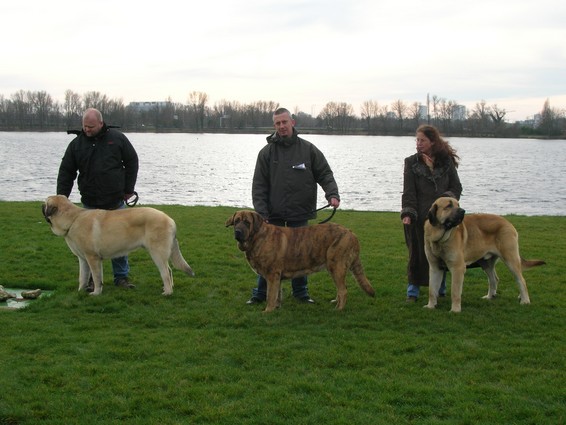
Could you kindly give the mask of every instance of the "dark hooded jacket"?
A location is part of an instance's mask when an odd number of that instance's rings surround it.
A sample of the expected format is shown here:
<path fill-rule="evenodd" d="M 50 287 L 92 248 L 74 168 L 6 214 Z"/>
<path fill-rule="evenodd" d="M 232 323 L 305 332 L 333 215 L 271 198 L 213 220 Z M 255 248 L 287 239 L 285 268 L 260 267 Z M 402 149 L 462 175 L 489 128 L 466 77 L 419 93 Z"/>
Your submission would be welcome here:
<path fill-rule="evenodd" d="M 266 138 L 268 143 L 258 154 L 252 185 L 252 197 L 255 210 L 267 219 L 274 219 L 286 221 L 302 221 L 316 218 L 317 188 L 318 183 L 324 191 L 327 200 L 333 197 L 339 199 L 338 188 L 331 169 L 323 153 L 313 144 L 299 137 L 297 131 L 293 128 L 293 135 L 288 138 L 282 138 L 276 132 Z"/>
<path fill-rule="evenodd" d="M 110 209 L 116 208 L 123 199 L 125 194 L 134 193 L 138 170 L 138 157 L 134 148 L 126 136 L 119 131 L 104 124 L 100 132 L 95 137 L 89 137 L 82 131 L 69 144 L 62 159 L 59 170 L 57 181 L 57 193 L 69 197 L 73 187 L 73 183 L 78 174 L 77 182 L 83 204 L 93 208 Z"/>
<path fill-rule="evenodd" d="M 429 209 L 437 198 L 447 196 L 459 199 L 462 192 L 462 188 L 454 161 L 450 157 L 436 162 L 433 171 L 428 167 L 417 153 L 405 159 L 404 168 L 404 185 L 402 199 L 401 219 L 406 216 L 411 216 L 411 225 L 404 225 L 405 240 L 409 251 L 408 278 L 410 284 L 427 286 L 429 281 L 429 268 L 424 249 L 424 225 Z"/>

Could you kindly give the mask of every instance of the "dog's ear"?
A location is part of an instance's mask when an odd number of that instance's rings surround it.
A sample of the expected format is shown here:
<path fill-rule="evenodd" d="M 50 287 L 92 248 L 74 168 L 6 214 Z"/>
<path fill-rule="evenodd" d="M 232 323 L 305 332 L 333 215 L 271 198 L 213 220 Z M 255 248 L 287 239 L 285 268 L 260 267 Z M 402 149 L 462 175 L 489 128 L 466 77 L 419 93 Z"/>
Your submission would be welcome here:
<path fill-rule="evenodd" d="M 57 208 L 58 207 L 48 206 L 44 204 L 42 207 L 42 212 L 46 222 L 52 225 L 51 217 L 57 212 Z"/>
<path fill-rule="evenodd" d="M 260 228 L 263 224 L 264 223 L 264 219 L 259 213 L 253 212 L 253 226 L 254 233 L 258 232 Z"/>
<path fill-rule="evenodd" d="M 436 203 L 430 208 L 427 217 L 429 221 L 432 226 L 437 226 L 439 223 L 437 217 L 437 213 L 438 207 Z"/>
<path fill-rule="evenodd" d="M 42 207 L 42 211 L 43 215 L 47 222 L 50 222 L 49 218 L 57 213 L 57 207 L 44 204 Z"/>
<path fill-rule="evenodd" d="M 225 227 L 233 226 L 234 224 L 234 218 L 236 214 L 235 212 L 231 217 L 229 217 L 225 223 Z"/>

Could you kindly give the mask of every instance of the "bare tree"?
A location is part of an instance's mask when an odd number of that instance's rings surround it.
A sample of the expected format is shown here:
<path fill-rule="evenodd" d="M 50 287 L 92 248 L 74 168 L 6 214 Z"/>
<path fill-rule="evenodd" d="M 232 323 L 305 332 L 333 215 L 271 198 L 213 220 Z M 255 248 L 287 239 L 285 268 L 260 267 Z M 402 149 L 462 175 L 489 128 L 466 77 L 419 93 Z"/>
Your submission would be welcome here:
<path fill-rule="evenodd" d="M 408 115 L 411 120 L 414 121 L 414 127 L 417 128 L 421 120 L 421 104 L 418 102 L 414 102 L 409 106 L 408 111 Z"/>
<path fill-rule="evenodd" d="M 316 122 L 317 124 L 316 118 L 315 118 L 311 115 L 302 111 L 297 111 L 295 115 L 295 119 L 297 123 L 297 127 L 306 128 L 312 128 L 316 127 Z M 270 125 L 271 127 L 273 124 L 271 118 Z"/>
<path fill-rule="evenodd" d="M 396 100 L 391 104 L 391 108 L 392 112 L 396 115 L 399 125 L 398 127 L 402 132 L 404 123 L 404 118 L 406 118 L 407 109 L 408 109 L 407 105 L 401 100 Z"/>
<path fill-rule="evenodd" d="M 203 92 L 194 91 L 189 94 L 188 105 L 192 109 L 195 115 L 196 130 L 198 131 L 204 128 L 205 117 L 206 105 L 208 101 L 208 95 Z"/>
<path fill-rule="evenodd" d="M 354 117 L 354 111 L 351 104 L 343 103 L 339 103 L 331 101 L 326 104 L 320 112 L 319 117 L 323 122 L 327 129 L 344 133 L 350 130 Z"/>
<path fill-rule="evenodd" d="M 490 108 L 486 104 L 486 100 L 481 100 L 480 102 L 476 103 L 475 107 L 472 109 L 470 119 L 475 132 L 481 135 L 485 135 L 489 130 L 489 120 Z"/>
<path fill-rule="evenodd" d="M 560 134 L 560 127 L 559 125 L 560 117 L 564 118 L 564 113 L 561 114 L 559 110 L 551 107 L 549 99 L 546 99 L 542 110 L 540 114 L 541 116 L 540 124 L 538 126 L 538 130 L 544 135 L 550 137 L 555 136 Z"/>
<path fill-rule="evenodd" d="M 380 109 L 377 101 L 367 100 L 362 103 L 361 110 L 361 118 L 366 121 L 368 132 L 371 134 L 374 129 L 375 125 L 375 120 L 378 118 Z"/>
<path fill-rule="evenodd" d="M 498 107 L 497 104 L 495 104 L 489 108 L 488 112 L 493 124 L 494 130 L 495 135 L 500 135 L 504 130 L 504 126 L 506 113 L 506 110 Z"/>
<path fill-rule="evenodd" d="M 47 92 L 43 91 L 38 91 L 36 92 L 31 92 L 30 97 L 33 112 L 37 119 L 37 124 L 40 129 L 44 129 L 48 119 L 49 114 L 53 105 L 53 101 L 51 97 Z"/>
<path fill-rule="evenodd" d="M 272 117 L 273 113 L 278 107 L 278 103 L 271 101 L 256 101 L 251 104 L 246 106 L 246 120 L 248 124 L 255 128 L 262 126 L 272 126 Z"/>
<path fill-rule="evenodd" d="M 106 115 L 108 108 L 109 101 L 108 96 L 97 91 L 90 91 L 83 94 L 83 102 L 85 108 L 93 108 L 97 109 L 102 113 L 103 117 Z"/>
<path fill-rule="evenodd" d="M 74 125 L 80 123 L 82 114 L 83 108 L 81 97 L 78 93 L 76 93 L 71 90 L 66 90 L 64 96 L 64 101 L 63 108 L 65 115 L 66 124 L 67 128 L 71 128 Z"/>
<path fill-rule="evenodd" d="M 11 96 L 14 107 L 15 112 L 16 126 L 23 130 L 23 129 L 27 128 L 30 123 L 32 107 L 28 100 L 29 96 L 29 92 L 23 90 L 19 90 Z"/>
<path fill-rule="evenodd" d="M 489 108 L 489 114 L 493 122 L 499 124 L 503 122 L 505 118 L 507 111 L 498 107 L 496 103 L 493 106 Z"/>

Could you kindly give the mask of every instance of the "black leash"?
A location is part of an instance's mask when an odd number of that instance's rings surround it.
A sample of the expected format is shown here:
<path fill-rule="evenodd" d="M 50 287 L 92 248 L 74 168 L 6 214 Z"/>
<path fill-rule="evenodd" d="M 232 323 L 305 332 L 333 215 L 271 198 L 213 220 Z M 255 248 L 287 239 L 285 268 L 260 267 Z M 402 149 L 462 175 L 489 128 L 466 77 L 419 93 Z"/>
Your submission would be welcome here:
<path fill-rule="evenodd" d="M 135 207 L 139 199 L 138 193 L 134 191 L 133 194 L 134 195 L 127 200 L 125 200 L 126 205 L 129 207 Z"/>
<path fill-rule="evenodd" d="M 323 224 L 331 220 L 335 214 L 336 212 L 336 207 L 333 207 L 333 210 L 330 216 L 323 220 L 319 222 L 319 224 Z M 318 209 L 315 211 L 317 212 L 323 209 L 327 208 L 331 206 L 331 204 L 330 203 L 325 206 Z"/>
<path fill-rule="evenodd" d="M 274 216 L 268 217 L 267 220 L 277 220 L 288 221 L 293 218 L 296 217 L 302 216 L 303 214 L 299 215 L 294 215 L 286 217 L 286 218 Z M 323 224 L 331 220 L 335 214 L 336 212 L 336 208 L 333 208 L 333 210 L 330 216 L 323 220 L 318 223 L 319 224 Z M 328 204 L 317 209 L 310 212 L 318 212 L 331 206 L 330 202 Z"/>

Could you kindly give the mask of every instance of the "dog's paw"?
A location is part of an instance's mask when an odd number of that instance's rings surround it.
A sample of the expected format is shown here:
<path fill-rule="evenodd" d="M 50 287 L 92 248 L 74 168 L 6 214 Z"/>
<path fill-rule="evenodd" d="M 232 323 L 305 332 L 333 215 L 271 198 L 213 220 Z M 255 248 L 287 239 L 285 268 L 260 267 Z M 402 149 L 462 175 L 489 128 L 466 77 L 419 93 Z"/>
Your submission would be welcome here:
<path fill-rule="evenodd" d="M 457 307 L 452 307 L 450 311 L 452 313 L 461 313 L 461 307 L 459 306 Z"/>
<path fill-rule="evenodd" d="M 425 305 L 422 307 L 429 309 L 435 309 L 436 307 L 436 305 L 429 303 Z"/>
<path fill-rule="evenodd" d="M 520 303 L 522 305 L 529 305 L 530 303 L 530 299 L 525 299 L 527 300 L 521 300 Z"/>

